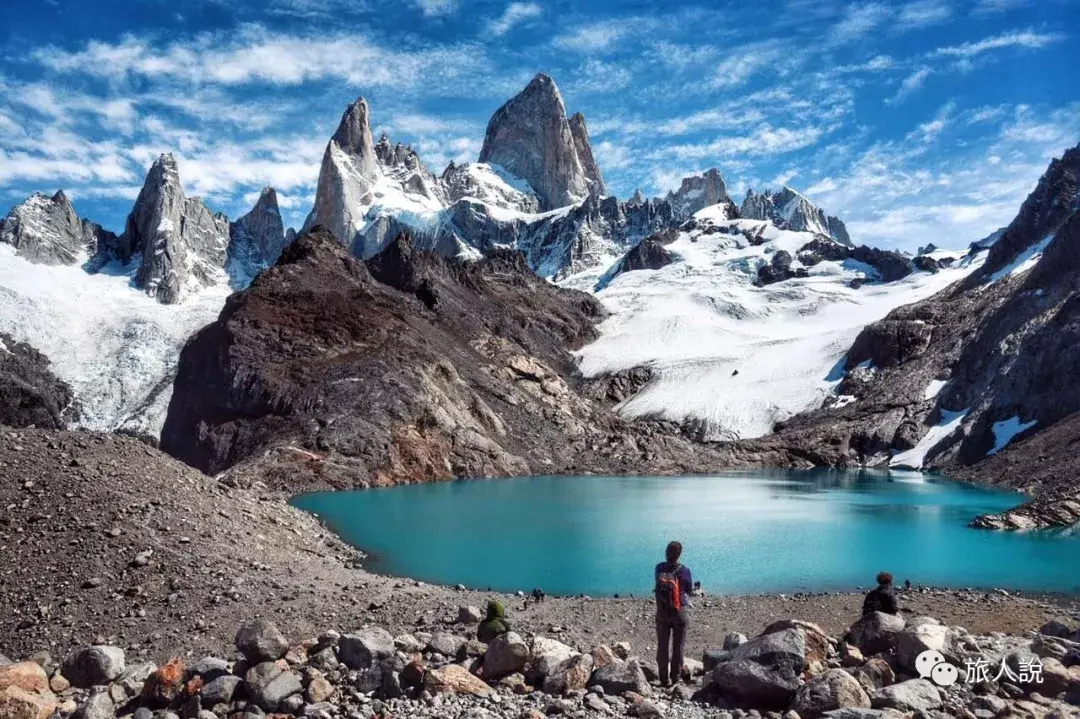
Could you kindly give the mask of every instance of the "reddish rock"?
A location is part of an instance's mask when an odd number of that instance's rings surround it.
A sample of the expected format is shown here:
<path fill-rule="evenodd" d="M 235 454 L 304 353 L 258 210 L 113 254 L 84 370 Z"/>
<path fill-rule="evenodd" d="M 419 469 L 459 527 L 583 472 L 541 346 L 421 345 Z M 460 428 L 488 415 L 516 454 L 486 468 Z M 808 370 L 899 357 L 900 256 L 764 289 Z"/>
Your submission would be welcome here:
<path fill-rule="evenodd" d="M 183 659 L 176 657 L 160 667 L 148 677 L 143 688 L 143 699 L 154 706 L 164 706 L 170 704 L 185 688 L 184 683 L 185 665 Z"/>

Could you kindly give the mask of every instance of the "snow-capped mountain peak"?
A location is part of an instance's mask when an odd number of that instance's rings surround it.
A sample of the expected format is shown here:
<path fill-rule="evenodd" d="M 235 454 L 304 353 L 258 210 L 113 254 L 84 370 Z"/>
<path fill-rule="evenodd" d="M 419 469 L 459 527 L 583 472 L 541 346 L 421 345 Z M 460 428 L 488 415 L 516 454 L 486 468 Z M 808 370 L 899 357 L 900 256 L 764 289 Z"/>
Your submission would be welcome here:
<path fill-rule="evenodd" d="M 266 186 L 261 192 L 259 198 L 251 211 L 230 224 L 228 254 L 226 269 L 233 287 L 239 289 L 245 287 L 260 273 L 275 263 L 286 245 L 286 235 L 278 203 L 277 194 L 273 187 Z"/>
<path fill-rule="evenodd" d="M 19 255 L 33 262 L 44 264 L 72 265 L 85 260 L 97 251 L 99 243 L 115 242 L 115 236 L 94 223 L 79 218 L 66 194 L 61 190 L 51 196 L 41 193 L 35 193 L 11 210 L 6 218 L 0 221 L 0 242 L 14 246 Z"/>
<path fill-rule="evenodd" d="M 845 225 L 839 218 L 829 215 L 798 191 L 786 185 L 775 193 L 769 190 L 759 193 L 749 188 L 740 208 L 740 216 L 750 219 L 769 220 L 779 227 L 796 231 L 812 232 L 829 237 L 846 246 L 853 246 Z"/>

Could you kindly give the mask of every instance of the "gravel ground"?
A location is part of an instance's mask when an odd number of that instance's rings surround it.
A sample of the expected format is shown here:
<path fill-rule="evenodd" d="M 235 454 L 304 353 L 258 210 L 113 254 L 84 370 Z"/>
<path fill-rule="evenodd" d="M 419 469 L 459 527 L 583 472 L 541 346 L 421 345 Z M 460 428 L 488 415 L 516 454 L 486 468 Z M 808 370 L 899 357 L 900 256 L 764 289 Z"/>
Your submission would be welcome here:
<path fill-rule="evenodd" d="M 460 605 L 484 606 L 491 593 L 464 591 L 372 574 L 359 568 L 360 556 L 308 516 L 286 505 L 284 496 L 248 489 L 230 489 L 136 440 L 112 435 L 4 428 L 0 438 L 0 653 L 17 659 L 45 649 L 60 657 L 73 647 L 106 642 L 161 663 L 173 655 L 199 656 L 230 651 L 237 627 L 252 617 L 270 618 L 290 637 L 314 636 L 324 628 L 376 624 L 395 632 L 431 630 L 453 623 Z M 640 655 L 649 656 L 655 643 L 649 600 L 556 598 L 524 608 L 520 598 L 505 597 L 515 630 L 552 636 L 584 649 L 602 642 L 630 641 Z M 697 597 L 687 649 L 689 657 L 718 646 L 729 630 L 754 635 L 775 619 L 792 617 L 816 623 L 838 635 L 857 617 L 862 596 L 851 593 L 815 595 Z M 1080 613 L 1077 597 L 1013 596 L 998 592 L 926 590 L 908 593 L 902 601 L 910 616 L 929 615 L 976 633 L 1031 631 L 1055 615 Z"/>

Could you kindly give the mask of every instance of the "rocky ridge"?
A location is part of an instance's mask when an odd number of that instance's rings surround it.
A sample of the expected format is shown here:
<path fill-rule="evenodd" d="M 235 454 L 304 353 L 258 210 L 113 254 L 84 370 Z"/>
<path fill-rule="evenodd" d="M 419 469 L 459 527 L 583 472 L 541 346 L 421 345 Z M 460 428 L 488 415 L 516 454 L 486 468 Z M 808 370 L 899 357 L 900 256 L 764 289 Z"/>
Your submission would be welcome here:
<path fill-rule="evenodd" d="M 287 237 L 279 209 L 276 191 L 271 187 L 264 187 L 255 205 L 249 212 L 230 224 L 227 269 L 232 285 L 239 289 L 247 287 L 252 279 L 277 261 L 287 241 Z"/>
<path fill-rule="evenodd" d="M 1080 497 L 1067 469 L 1077 425 L 1070 419 L 1080 408 L 1080 397 L 1070 379 L 1080 366 L 1076 288 L 1080 275 L 1080 211 L 1077 201 L 1080 173 L 1080 148 L 1071 149 L 1053 163 L 1012 222 L 990 248 L 984 264 L 962 281 L 921 302 L 899 308 L 862 331 L 848 354 L 838 394 L 854 398 L 843 406 L 828 406 L 786 422 L 765 444 L 803 454 L 816 464 L 906 465 L 944 470 L 973 480 L 1016 487 L 1043 497 L 1021 511 L 979 521 L 978 526 L 1023 527 L 1072 524 L 1080 513 Z M 1036 473 L 1008 471 L 1023 458 L 1032 461 Z"/>
<path fill-rule="evenodd" d="M 853 246 L 844 223 L 838 218 L 827 214 L 804 196 L 791 188 L 786 186 L 775 193 L 769 190 L 759 193 L 749 189 L 739 209 L 740 216 L 749 219 L 769 220 L 782 229 L 811 232 L 829 237 L 843 245 Z"/>
<path fill-rule="evenodd" d="M 476 262 L 459 262 L 415 247 L 404 235 L 366 263 L 355 260 L 327 231 L 317 229 L 287 247 L 277 265 L 260 276 L 247 292 L 231 297 L 218 321 L 196 334 L 182 352 L 176 386 L 162 438 L 162 448 L 194 466 L 213 473 L 230 469 L 237 483 L 256 481 L 290 490 L 564 471 L 639 471 L 643 460 L 656 472 L 688 471 L 718 460 L 707 447 L 695 446 L 677 427 L 650 423 L 624 424 L 608 411 L 608 380 L 584 385 L 569 351 L 594 338 L 596 321 L 604 312 L 592 296 L 551 286 L 528 269 L 521 254 L 502 250 Z M 565 447 L 557 457 L 550 452 L 552 445 Z"/>
<path fill-rule="evenodd" d="M 99 249 L 114 246 L 117 237 L 93 222 L 79 218 L 66 194 L 61 190 L 50 197 L 41 193 L 35 193 L 22 203 L 12 208 L 7 217 L 0 221 L 0 242 L 14 246 L 18 254 L 33 262 L 51 265 L 71 265 L 88 259 L 97 253 Z"/>

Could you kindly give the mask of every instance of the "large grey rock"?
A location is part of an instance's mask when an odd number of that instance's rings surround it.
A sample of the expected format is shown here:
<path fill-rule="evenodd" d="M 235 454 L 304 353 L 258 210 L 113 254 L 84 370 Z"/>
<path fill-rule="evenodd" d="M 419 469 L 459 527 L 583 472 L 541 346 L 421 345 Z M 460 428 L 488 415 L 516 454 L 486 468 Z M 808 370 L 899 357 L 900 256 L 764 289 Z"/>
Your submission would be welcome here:
<path fill-rule="evenodd" d="M 756 637 L 730 651 L 727 660 L 748 660 L 796 676 L 801 674 L 806 668 L 806 634 L 802 629 L 792 628 L 778 631 Z"/>
<path fill-rule="evenodd" d="M 931 682 L 925 679 L 919 678 L 896 684 L 877 690 L 871 698 L 873 708 L 889 708 L 904 711 L 931 711 L 942 707 L 942 697 L 937 687 Z"/>
<path fill-rule="evenodd" d="M 245 676 L 244 685 L 250 700 L 267 712 L 275 712 L 286 698 L 300 694 L 303 690 L 303 686 L 300 676 L 296 672 L 285 670 L 275 662 L 267 661 L 250 668 Z"/>
<path fill-rule="evenodd" d="M 238 687 L 242 682 L 242 678 L 232 675 L 223 675 L 215 678 L 204 685 L 201 691 L 204 706 L 212 707 L 218 704 L 228 704 L 232 701 Z"/>
<path fill-rule="evenodd" d="M 544 210 L 577 203 L 589 194 L 590 181 L 579 157 L 561 94 L 551 77 L 541 73 L 534 77 L 524 90 L 497 110 L 490 119 L 479 158 L 480 162 L 496 164 L 528 182 L 536 193 Z M 588 143 L 587 136 L 581 140 Z"/>
<path fill-rule="evenodd" d="M 277 261 L 286 243 L 286 237 L 276 192 L 273 187 L 266 187 L 261 192 L 258 200 L 252 210 L 230 224 L 226 263 L 226 269 L 233 287 L 240 289 L 245 287 L 259 274 Z"/>
<path fill-rule="evenodd" d="M 7 217 L 0 221 L 0 242 L 14 246 L 18 255 L 32 262 L 50 265 L 70 265 L 88 259 L 98 251 L 99 243 L 103 248 L 116 243 L 116 236 L 93 223 L 79 218 L 66 194 L 61 190 L 50 197 L 42 193 L 35 193 L 26 200 L 12 208 Z"/>
<path fill-rule="evenodd" d="M 512 631 L 497 636 L 488 646 L 483 663 L 485 680 L 495 680 L 523 670 L 528 663 L 530 656 L 530 649 L 520 635 Z"/>
<path fill-rule="evenodd" d="M 543 637 L 534 637 L 530 643 L 530 653 L 528 677 L 537 685 L 542 685 L 545 678 L 549 676 L 555 667 L 578 653 L 575 649 L 559 641 Z"/>
<path fill-rule="evenodd" d="M 907 626 L 903 616 L 874 612 L 864 616 L 849 629 L 845 640 L 857 647 L 867 656 L 887 651 L 893 648 L 899 634 Z"/>
<path fill-rule="evenodd" d="M 1052 637 L 1067 639 L 1071 636 L 1074 630 L 1072 621 L 1066 617 L 1059 617 L 1051 620 L 1042 625 L 1039 630 L 1040 634 Z"/>
<path fill-rule="evenodd" d="M 739 659 L 722 663 L 716 667 L 711 676 L 711 684 L 723 699 L 737 706 L 762 709 L 784 710 L 791 704 L 800 685 L 797 675 L 788 670 L 777 670 L 748 659 Z"/>
<path fill-rule="evenodd" d="M 939 624 L 921 623 L 914 626 L 909 626 L 897 635 L 895 646 L 898 666 L 909 674 L 920 675 L 916 661 L 921 652 L 933 650 L 943 654 L 947 648 L 948 628 Z"/>
<path fill-rule="evenodd" d="M 870 698 L 856 679 L 842 669 L 831 669 L 812 679 L 798 689 L 791 708 L 798 713 L 801 719 L 814 719 L 829 711 L 844 708 L 871 708 Z"/>
<path fill-rule="evenodd" d="M 289 647 L 288 642 L 274 624 L 264 619 L 257 619 L 242 625 L 235 636 L 235 646 L 252 665 L 263 662 L 276 660 L 284 656 Z"/>
<path fill-rule="evenodd" d="M 368 628 L 352 633 L 342 635 L 339 641 L 338 650 L 338 655 L 341 662 L 351 669 L 368 669 L 389 663 L 392 664 L 395 654 L 394 638 L 385 630 L 380 628 Z"/>
<path fill-rule="evenodd" d="M 581 690 L 587 687 L 593 672 L 594 660 L 591 654 L 579 654 L 568 658 L 551 669 L 547 674 L 542 685 L 543 691 L 547 693 L 560 696 L 568 692 Z"/>
<path fill-rule="evenodd" d="M 229 239 L 227 218 L 219 213 L 212 213 L 199 198 L 186 198 L 182 188 L 175 158 L 170 154 L 162 154 L 151 166 L 135 204 L 127 219 L 124 233 L 120 240 L 119 259 L 142 255 L 134 284 L 166 305 L 180 302 L 188 293 L 225 280 L 224 266 Z"/>
<path fill-rule="evenodd" d="M 822 716 L 831 719 L 908 719 L 909 715 L 901 713 L 888 709 L 844 708 L 843 708 L 828 712 Z"/>
<path fill-rule="evenodd" d="M 119 647 L 104 645 L 99 645 L 74 651 L 66 656 L 60 672 L 72 685 L 83 688 L 107 684 L 121 676 L 126 666 L 124 651 Z"/>
<path fill-rule="evenodd" d="M 114 719 L 116 716 L 116 706 L 108 691 L 101 690 L 93 692 L 87 700 L 79 706 L 74 715 L 74 719 Z"/>
<path fill-rule="evenodd" d="M 595 670 L 589 680 L 588 687 L 597 686 L 602 687 L 607 695 L 618 696 L 628 692 L 633 692 L 643 695 L 647 695 L 651 693 L 647 679 L 643 670 L 636 660 L 632 659 L 612 662 Z"/>
<path fill-rule="evenodd" d="M 451 659 L 457 656 L 467 640 L 463 637 L 446 632 L 436 632 L 426 646 L 426 651 L 433 652 L 440 654 Z"/>

